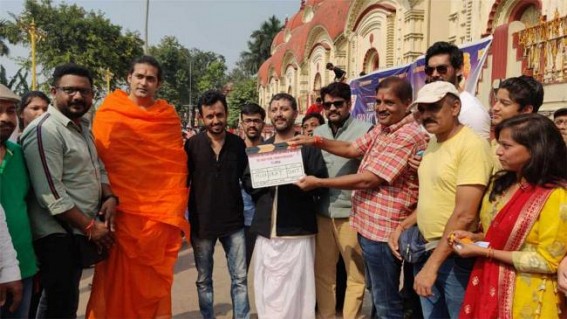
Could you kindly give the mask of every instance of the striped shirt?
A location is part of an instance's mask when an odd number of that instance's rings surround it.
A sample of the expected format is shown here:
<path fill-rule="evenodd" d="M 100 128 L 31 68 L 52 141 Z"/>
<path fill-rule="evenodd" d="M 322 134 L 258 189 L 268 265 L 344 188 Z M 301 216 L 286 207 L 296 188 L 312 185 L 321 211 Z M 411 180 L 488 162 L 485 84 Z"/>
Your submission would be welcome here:
<path fill-rule="evenodd" d="M 415 209 L 418 195 L 418 186 L 417 171 L 408 166 L 408 160 L 418 152 L 425 149 L 427 145 L 427 135 L 421 131 L 411 113 L 399 122 L 387 127 L 378 125 L 370 132 L 354 141 L 353 144 L 364 156 L 358 172 L 369 171 L 385 181 L 382 185 L 375 189 L 355 190 L 352 198 L 353 208 L 353 214 L 350 219 L 352 227 L 361 235 L 370 240 L 382 242 L 387 242 L 392 231 Z"/>
<path fill-rule="evenodd" d="M 98 157 L 93 138 L 86 119 L 81 119 L 80 127 L 60 112 L 57 108 L 50 106 L 47 112 L 32 122 L 24 131 L 21 137 L 21 141 L 35 196 L 28 196 L 28 208 L 34 239 L 38 239 L 54 233 L 66 233 L 53 216 L 67 211 L 75 206 L 85 214 L 93 218 L 99 209 L 102 191 L 101 183 L 109 184 L 108 178 L 103 166 Z M 74 231 L 79 234 L 78 230 Z"/>

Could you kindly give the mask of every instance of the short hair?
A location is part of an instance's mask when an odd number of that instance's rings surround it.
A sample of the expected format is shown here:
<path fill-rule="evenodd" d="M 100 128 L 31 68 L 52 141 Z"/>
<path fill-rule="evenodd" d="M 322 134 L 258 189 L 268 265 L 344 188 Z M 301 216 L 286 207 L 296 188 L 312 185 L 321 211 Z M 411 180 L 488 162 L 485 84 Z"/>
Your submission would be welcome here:
<path fill-rule="evenodd" d="M 66 75 L 73 75 L 81 77 L 84 77 L 88 79 L 92 88 L 93 85 L 93 78 L 90 70 L 85 67 L 78 65 L 74 63 L 68 63 L 62 64 L 57 66 L 54 70 L 52 77 L 53 77 L 52 82 L 52 87 L 57 87 L 59 84 L 61 78 Z"/>
<path fill-rule="evenodd" d="M 427 49 L 425 59 L 425 63 L 427 67 L 428 62 L 431 57 L 436 56 L 442 54 L 449 54 L 451 66 L 455 69 L 459 69 L 463 66 L 464 60 L 463 53 L 457 46 L 447 42 L 441 41 L 435 43 Z"/>
<path fill-rule="evenodd" d="M 326 124 L 325 123 L 325 121 L 323 117 L 320 113 L 309 113 L 305 115 L 302 120 L 302 125 L 305 124 L 306 121 L 312 118 L 314 118 L 318 119 L 320 125 Z"/>
<path fill-rule="evenodd" d="M 291 106 L 294 111 L 297 111 L 297 102 L 295 98 L 291 95 L 287 93 L 278 93 L 274 95 L 270 101 L 269 105 L 271 106 L 271 105 L 273 101 L 282 100 L 287 100 L 290 102 Z"/>
<path fill-rule="evenodd" d="M 200 114 L 202 114 L 202 110 L 203 106 L 211 106 L 216 103 L 220 101 L 224 107 L 225 113 L 229 114 L 228 113 L 228 109 L 225 95 L 223 94 L 218 90 L 208 90 L 203 93 L 199 99 L 197 105 Z"/>
<path fill-rule="evenodd" d="M 316 102 L 322 102 L 322 98 L 321 97 L 317 97 L 316 100 Z"/>
<path fill-rule="evenodd" d="M 259 114 L 262 120 L 264 120 L 266 115 L 266 112 L 262 107 L 255 103 L 247 103 L 241 107 L 241 110 L 240 115 L 242 119 L 242 115 L 252 115 Z"/>
<path fill-rule="evenodd" d="M 163 71 L 159 62 L 153 57 L 148 55 L 144 55 L 144 56 L 138 58 L 132 61 L 128 74 L 130 75 L 133 74 L 136 65 L 139 64 L 147 64 L 152 66 L 156 68 L 158 72 L 157 76 L 158 82 L 161 82 L 163 78 Z"/>
<path fill-rule="evenodd" d="M 557 110 L 556 110 L 553 114 L 554 119 L 558 117 L 565 116 L 567 116 L 567 108 L 561 108 Z"/>
<path fill-rule="evenodd" d="M 512 77 L 507 79 L 500 83 L 499 89 L 506 89 L 508 92 L 511 100 L 519 105 L 519 111 L 524 110 L 527 106 L 531 105 L 533 109 L 532 112 L 536 114 L 543 102 L 543 97 L 544 93 L 542 84 L 530 76 L 521 76 L 519 77 Z"/>
<path fill-rule="evenodd" d="M 22 97 L 18 106 L 17 110 L 18 116 L 21 116 L 24 110 L 31 101 L 35 98 L 39 98 L 43 100 L 49 105 L 51 102 L 48 96 L 44 93 L 40 91 L 30 91 L 25 94 Z M 20 119 L 19 123 L 20 129 L 23 129 L 23 123 Z"/>
<path fill-rule="evenodd" d="M 394 94 L 403 102 L 410 104 L 413 98 L 413 92 L 411 84 L 407 80 L 394 76 L 390 76 L 380 81 L 376 89 L 376 93 L 381 89 L 391 89 Z"/>
<path fill-rule="evenodd" d="M 512 139 L 517 143 L 526 147 L 530 154 L 530 158 L 523 168 L 520 174 L 528 183 L 535 186 L 548 187 L 559 186 L 567 181 L 567 167 L 565 164 L 565 158 L 567 158 L 567 148 L 558 129 L 550 119 L 540 114 L 529 113 L 515 116 L 505 120 L 498 124 L 495 129 L 496 138 L 498 139 L 502 130 L 509 128 L 511 131 Z M 489 200 L 493 201 L 509 187 L 517 182 L 517 172 L 501 171 L 494 176 L 494 186 L 489 196 Z"/>
<path fill-rule="evenodd" d="M 329 62 L 327 63 L 326 64 L 326 69 L 331 70 L 335 67 L 334 66 L 333 63 Z"/>
<path fill-rule="evenodd" d="M 325 96 L 328 95 L 333 97 L 337 97 L 342 98 L 348 102 L 350 102 L 351 98 L 351 90 L 349 85 L 345 83 L 339 82 L 334 82 L 323 88 L 321 88 L 320 94 L 321 92 L 321 97 L 323 100 Z"/>

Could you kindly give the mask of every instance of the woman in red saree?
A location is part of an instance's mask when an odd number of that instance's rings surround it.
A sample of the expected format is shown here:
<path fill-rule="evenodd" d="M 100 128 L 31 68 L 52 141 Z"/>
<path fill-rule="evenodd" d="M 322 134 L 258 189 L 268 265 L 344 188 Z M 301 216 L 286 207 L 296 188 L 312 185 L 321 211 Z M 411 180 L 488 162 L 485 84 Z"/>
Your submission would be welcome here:
<path fill-rule="evenodd" d="M 497 151 L 503 169 L 494 176 L 491 186 L 483 200 L 480 216 L 483 233 L 456 231 L 451 240 L 454 252 L 464 257 L 478 257 L 468 285 L 460 314 L 460 318 L 558 318 L 567 314 L 562 296 L 557 290 L 557 268 L 567 251 L 567 168 L 565 164 L 567 149 L 552 121 L 543 116 L 535 114 L 524 114 L 505 120 L 496 127 L 496 135 L 500 145 Z M 463 238 L 486 242 L 490 245 L 485 248 L 469 242 Z"/>

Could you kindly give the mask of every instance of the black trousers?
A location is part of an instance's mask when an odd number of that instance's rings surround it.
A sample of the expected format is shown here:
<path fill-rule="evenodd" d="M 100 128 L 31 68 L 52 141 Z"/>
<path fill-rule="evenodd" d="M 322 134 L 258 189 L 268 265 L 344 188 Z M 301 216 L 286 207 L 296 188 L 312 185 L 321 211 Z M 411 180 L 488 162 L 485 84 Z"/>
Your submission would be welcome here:
<path fill-rule="evenodd" d="M 47 297 L 47 307 L 44 315 L 47 318 L 76 318 L 79 300 L 79 284 L 82 273 L 82 268 L 78 261 L 78 256 L 73 239 L 69 234 L 53 234 L 35 241 L 34 246 L 40 265 L 41 282 Z"/>
<path fill-rule="evenodd" d="M 247 270 L 248 270 L 251 264 L 251 260 L 253 253 L 254 248 L 257 235 L 256 233 L 251 232 L 250 227 L 251 226 L 244 226 L 245 234 L 246 255 L 246 260 Z"/>

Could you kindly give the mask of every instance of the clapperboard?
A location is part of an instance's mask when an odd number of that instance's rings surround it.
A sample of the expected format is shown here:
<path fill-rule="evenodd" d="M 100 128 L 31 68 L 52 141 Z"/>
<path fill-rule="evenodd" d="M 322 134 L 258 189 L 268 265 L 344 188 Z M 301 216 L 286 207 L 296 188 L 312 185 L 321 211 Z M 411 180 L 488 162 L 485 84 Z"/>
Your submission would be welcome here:
<path fill-rule="evenodd" d="M 301 146 L 291 146 L 285 143 L 267 144 L 247 148 L 246 152 L 248 156 L 252 183 L 253 188 L 258 188 L 288 184 L 298 181 L 301 177 L 305 176 L 303 161 L 301 154 Z"/>

